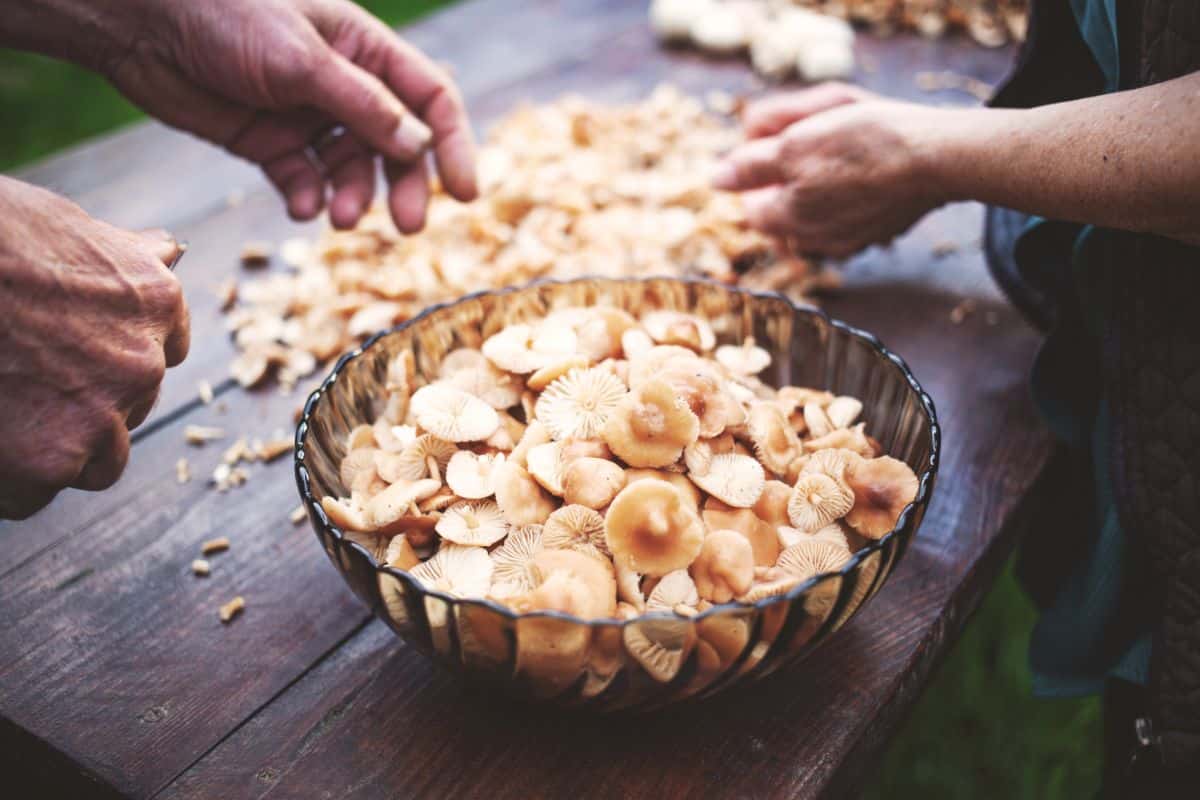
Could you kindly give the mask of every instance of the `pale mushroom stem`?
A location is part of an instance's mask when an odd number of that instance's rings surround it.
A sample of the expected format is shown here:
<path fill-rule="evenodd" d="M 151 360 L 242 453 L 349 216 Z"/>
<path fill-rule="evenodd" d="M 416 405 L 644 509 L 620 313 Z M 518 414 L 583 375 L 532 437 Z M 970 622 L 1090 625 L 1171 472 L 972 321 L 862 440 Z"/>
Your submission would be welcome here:
<path fill-rule="evenodd" d="M 664 537 L 671 533 L 672 527 L 666 513 L 661 510 L 656 509 L 647 513 L 644 519 L 644 529 L 652 535 L 658 537 Z"/>
<path fill-rule="evenodd" d="M 440 482 L 441 480 L 437 459 L 432 455 L 426 457 L 426 464 L 431 478 Z"/>

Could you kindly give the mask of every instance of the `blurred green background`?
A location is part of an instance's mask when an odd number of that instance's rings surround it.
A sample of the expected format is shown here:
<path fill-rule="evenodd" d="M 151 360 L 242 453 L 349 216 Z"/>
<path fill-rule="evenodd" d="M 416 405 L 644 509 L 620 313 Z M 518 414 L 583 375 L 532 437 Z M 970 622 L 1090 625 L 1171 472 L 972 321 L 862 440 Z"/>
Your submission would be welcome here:
<path fill-rule="evenodd" d="M 865 795 L 873 800 L 916 797 L 928 800 L 947 798 L 1028 798 L 1072 800 L 1094 796 L 1099 784 L 1100 708 L 1098 699 L 1044 701 L 1031 697 L 1026 646 L 1035 615 L 1008 568 L 988 596 L 889 749 L 880 775 L 875 777 Z M 142 117 L 100 78 L 73 67 L 28 54 L 0 51 L 0 170 L 8 170 Z M 447 0 L 365 0 L 362 4 L 392 24 L 404 22 L 445 4 Z"/>

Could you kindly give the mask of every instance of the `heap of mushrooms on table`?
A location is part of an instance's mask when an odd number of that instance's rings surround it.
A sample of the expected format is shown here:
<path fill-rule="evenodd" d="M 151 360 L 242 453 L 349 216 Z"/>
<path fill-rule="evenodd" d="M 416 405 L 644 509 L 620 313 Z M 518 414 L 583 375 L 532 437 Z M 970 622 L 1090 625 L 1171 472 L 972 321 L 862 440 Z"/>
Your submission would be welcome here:
<path fill-rule="evenodd" d="M 339 477 L 350 496 L 321 499 L 328 518 L 345 532 L 374 537 L 388 565 L 407 571 L 426 588 L 461 597 L 490 599 L 519 613 L 549 609 L 588 619 L 630 619 L 655 610 L 691 615 L 719 603 L 750 602 L 785 593 L 814 575 L 837 570 L 865 543 L 887 534 L 918 491 L 918 478 L 905 463 L 885 455 L 859 419 L 863 404 L 855 398 L 797 386 L 769 387 L 756 376 L 771 364 L 771 355 L 752 340 L 719 346 L 708 321 L 673 310 L 649 310 L 638 319 L 621 309 L 602 307 L 557 309 L 537 321 L 506 326 L 474 348 L 447 352 L 432 380 L 418 382 L 411 351 L 403 351 L 389 364 L 382 416 L 349 432 Z"/>

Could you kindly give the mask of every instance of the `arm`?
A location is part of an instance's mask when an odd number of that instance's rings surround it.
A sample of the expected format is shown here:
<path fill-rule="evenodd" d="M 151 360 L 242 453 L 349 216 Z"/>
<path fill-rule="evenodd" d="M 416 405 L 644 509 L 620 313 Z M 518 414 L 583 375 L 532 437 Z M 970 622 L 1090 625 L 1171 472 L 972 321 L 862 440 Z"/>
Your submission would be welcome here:
<path fill-rule="evenodd" d="M 134 103 L 169 124 L 205 138 L 259 165 L 286 199 L 289 212 L 295 219 L 311 219 L 329 202 L 331 219 L 336 227 L 353 226 L 373 199 L 378 162 L 389 182 L 389 205 L 399 229 L 412 233 L 422 226 L 430 189 L 425 151 L 431 148 L 441 181 L 450 194 L 463 201 L 475 197 L 474 150 L 470 128 L 457 89 L 441 69 L 350 0 L 25 0 L 0 0 L 0 44 L 38 51 L 77 62 L 102 73 Z"/>
<path fill-rule="evenodd" d="M 885 100 L 853 87 L 830 85 L 761 101 L 747 110 L 744 124 L 750 141 L 731 152 L 716 177 L 717 186 L 746 192 L 747 213 L 755 226 L 791 238 L 799 249 L 846 256 L 868 245 L 890 240 L 930 210 L 950 201 L 978 200 L 1049 217 L 1155 234 L 1200 243 L 1200 73 L 1142 89 L 1026 110 L 937 108 Z"/>

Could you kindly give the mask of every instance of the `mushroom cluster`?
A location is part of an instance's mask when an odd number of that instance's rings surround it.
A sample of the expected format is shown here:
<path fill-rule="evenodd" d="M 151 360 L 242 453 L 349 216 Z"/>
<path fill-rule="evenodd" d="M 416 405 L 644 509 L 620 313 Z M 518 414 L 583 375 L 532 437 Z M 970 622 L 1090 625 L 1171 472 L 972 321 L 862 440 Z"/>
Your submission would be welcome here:
<path fill-rule="evenodd" d="M 770 353 L 752 340 L 719 344 L 711 324 L 699 316 L 674 310 L 650 310 L 639 318 L 613 307 L 568 307 L 531 322 L 510 325 L 482 340 L 480 349 L 452 349 L 428 382 L 417 378 L 411 351 L 404 351 L 389 365 L 383 416 L 350 431 L 340 476 L 348 496 L 322 498 L 329 520 L 347 532 L 376 537 L 389 565 L 405 570 L 430 589 L 458 596 L 489 599 L 519 612 L 554 610 L 586 618 L 631 619 L 649 611 L 689 616 L 722 602 L 750 602 L 785 593 L 815 575 L 840 569 L 865 542 L 887 535 L 918 491 L 918 478 L 906 463 L 882 454 L 880 445 L 866 431 L 860 400 L 802 386 L 771 387 L 758 376 L 773 363 Z"/>

